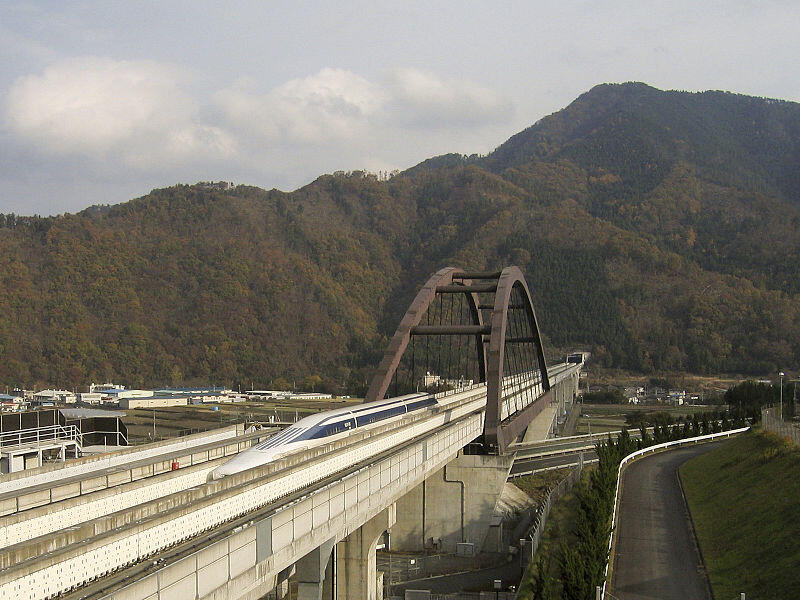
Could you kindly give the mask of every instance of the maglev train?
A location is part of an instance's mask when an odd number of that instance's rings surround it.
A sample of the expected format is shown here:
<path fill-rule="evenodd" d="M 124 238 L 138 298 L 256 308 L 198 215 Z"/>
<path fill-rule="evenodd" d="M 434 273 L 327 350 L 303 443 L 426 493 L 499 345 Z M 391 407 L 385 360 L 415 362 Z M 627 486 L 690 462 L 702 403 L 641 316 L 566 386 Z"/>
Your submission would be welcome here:
<path fill-rule="evenodd" d="M 373 402 L 352 407 L 331 410 L 305 417 L 279 433 L 237 455 L 229 461 L 213 470 L 209 475 L 209 481 L 215 480 L 266 464 L 289 453 L 309 448 L 345 437 L 350 432 L 409 413 L 429 408 L 438 404 L 436 398 L 429 394 L 419 393 Z"/>

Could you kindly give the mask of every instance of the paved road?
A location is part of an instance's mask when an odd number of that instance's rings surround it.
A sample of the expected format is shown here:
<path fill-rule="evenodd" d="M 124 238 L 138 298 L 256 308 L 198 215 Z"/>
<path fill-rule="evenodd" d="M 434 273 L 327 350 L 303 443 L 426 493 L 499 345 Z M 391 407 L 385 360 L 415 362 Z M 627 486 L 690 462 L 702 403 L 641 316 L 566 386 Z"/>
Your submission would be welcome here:
<path fill-rule="evenodd" d="M 511 476 L 533 473 L 544 470 L 559 468 L 563 468 L 578 464 L 579 460 L 579 452 L 548 457 L 541 457 L 526 459 L 516 459 L 510 472 Z M 597 462 L 597 456 L 595 450 L 583 451 L 584 457 L 584 462 Z"/>
<path fill-rule="evenodd" d="M 653 455 L 635 462 L 624 472 L 619 524 L 611 590 L 612 597 L 621 600 L 694 600 L 708 598 L 707 583 L 701 560 L 695 545 L 688 518 L 688 511 L 680 489 L 676 470 L 690 458 L 710 451 L 719 443 L 700 445 Z"/>
<path fill-rule="evenodd" d="M 521 567 L 518 558 L 505 564 L 475 571 L 427 578 L 414 581 L 400 583 L 392 587 L 392 594 L 403 596 L 406 590 L 428 590 L 436 594 L 443 594 L 467 591 L 491 591 L 493 587 L 493 582 L 498 579 L 502 581 L 503 590 L 507 590 L 509 585 L 518 586 L 521 576 Z"/>
<path fill-rule="evenodd" d="M 573 403 L 572 409 L 568 418 L 565 424 L 563 432 L 560 434 L 563 436 L 570 436 L 574 435 L 575 430 L 577 423 L 578 418 L 582 411 L 583 407 L 582 403 Z"/>

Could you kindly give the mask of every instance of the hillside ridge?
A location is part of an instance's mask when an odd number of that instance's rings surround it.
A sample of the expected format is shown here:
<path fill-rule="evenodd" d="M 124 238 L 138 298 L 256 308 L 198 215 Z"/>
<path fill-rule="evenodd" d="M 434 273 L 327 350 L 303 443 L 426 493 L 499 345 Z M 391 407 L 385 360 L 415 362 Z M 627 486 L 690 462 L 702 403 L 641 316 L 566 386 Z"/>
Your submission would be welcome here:
<path fill-rule="evenodd" d="M 109 378 L 137 386 L 211 380 L 233 384 L 321 375 L 328 390 L 360 392 L 411 298 L 430 273 L 444 265 L 492 269 L 515 263 L 526 272 L 550 356 L 578 347 L 592 350 L 598 365 L 646 372 L 736 373 L 762 375 L 796 362 L 800 343 L 800 105 L 719 92 L 665 92 L 637 83 L 597 85 L 563 109 L 514 136 L 487 156 L 436 156 L 385 181 L 362 171 L 324 175 L 294 192 L 206 183 L 166 187 L 120 205 L 91 207 L 77 214 L 46 218 L 0 215 L 0 384 L 76 386 Z"/>

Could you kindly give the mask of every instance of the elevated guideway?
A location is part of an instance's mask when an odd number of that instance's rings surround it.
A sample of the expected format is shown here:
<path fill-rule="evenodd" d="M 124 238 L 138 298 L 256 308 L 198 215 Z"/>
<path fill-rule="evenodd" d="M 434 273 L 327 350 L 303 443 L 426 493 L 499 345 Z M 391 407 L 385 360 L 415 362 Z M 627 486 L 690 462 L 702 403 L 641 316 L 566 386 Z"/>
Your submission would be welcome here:
<path fill-rule="evenodd" d="M 209 472 L 233 456 L 277 432 L 278 427 L 245 433 L 232 440 L 226 439 L 193 447 L 191 454 L 183 456 L 183 461 L 164 459 L 162 455 L 107 469 L 100 469 L 88 475 L 76 476 L 73 483 L 60 482 L 55 488 L 46 483 L 16 496 L 4 499 L 11 507 L 11 498 L 16 501 L 17 511 L 10 511 L 0 518 L 0 548 L 23 542 L 73 526 L 205 483 Z M 76 495 L 69 497 L 58 497 L 65 490 L 73 489 Z M 27 504 L 37 499 L 41 504 L 34 507 Z"/>
<path fill-rule="evenodd" d="M 391 385 L 400 395 L 424 388 L 436 402 L 426 408 L 394 416 L 284 454 L 261 466 L 149 500 L 20 542 L 0 548 L 0 599 L 76 598 L 257 600 L 294 573 L 302 600 L 319 600 L 325 588 L 339 600 L 376 597 L 375 545 L 384 532 L 391 529 L 393 538 L 426 545 L 431 539 L 445 545 L 482 546 L 494 506 L 513 462 L 513 443 L 548 433 L 558 416 L 558 406 L 573 400 L 583 362 L 546 366 L 528 290 L 519 270 L 512 267 L 496 273 L 467 273 L 448 267 L 431 278 L 403 319 L 371 385 L 368 400 L 386 399 Z M 196 465 L 183 474 L 158 475 L 166 482 L 184 476 L 186 485 L 201 478 L 211 464 Z M 89 502 L 109 504 L 110 495 L 97 494 Z M 408 516 L 421 513 L 420 531 Z M 472 342 L 446 341 L 449 335 Z M 134 490 L 117 486 L 123 494 Z"/>
<path fill-rule="evenodd" d="M 196 594 L 212 585 L 204 577 L 219 577 L 219 568 L 205 570 L 200 556 L 213 545 L 216 553 L 227 547 L 226 598 L 259 597 L 277 584 L 280 573 L 318 546 L 321 535 L 338 543 L 377 515 L 392 516 L 395 502 L 443 466 L 482 434 L 486 399 L 485 385 L 476 385 L 437 395 L 448 408 L 425 418 L 408 415 L 403 427 L 376 431 L 319 448 L 216 482 L 203 484 L 43 536 L 7 547 L 0 554 L 0 598 L 43 598 L 113 572 L 116 584 L 129 590 L 131 573 L 136 571 L 136 589 L 165 580 L 163 569 L 183 569 L 194 559 L 192 574 L 180 579 L 186 590 L 193 586 Z M 259 574 L 252 596 L 238 594 L 239 578 L 244 573 Z M 144 584 L 141 567 L 126 566 L 146 558 L 158 561 L 152 580 Z M 554 377 L 566 376 L 568 369 L 560 365 L 553 368 Z M 203 471 L 169 474 L 173 478 L 197 476 Z M 120 590 L 110 589 L 97 597 L 119 597 Z M 180 558 L 187 551 L 183 541 L 191 542 L 192 553 Z M 244 546 L 235 547 L 238 541 L 249 539 Z M 108 587 L 100 582 L 91 589 Z"/>
<path fill-rule="evenodd" d="M 556 438 L 552 438 L 529 442 L 518 442 L 509 447 L 516 452 L 514 462 L 510 472 L 510 477 L 517 477 L 532 474 L 541 471 L 568 467 L 576 465 L 580 462 L 587 463 L 597 462 L 597 456 L 595 450 L 597 443 L 611 439 L 616 440 L 622 431 L 618 430 L 584 435 Z M 641 431 L 637 429 L 628 430 L 629 437 L 633 440 L 641 440 Z M 649 427 L 645 429 L 650 435 L 654 433 L 654 427 Z"/>
<path fill-rule="evenodd" d="M 279 428 L 271 428 L 244 433 L 241 425 L 141 446 L 129 447 L 110 453 L 89 457 L 58 465 L 50 465 L 25 472 L 17 473 L 0 479 L 0 516 L 5 516 L 72 498 L 149 478 L 175 469 L 196 465 L 235 454 L 275 432 Z"/>
<path fill-rule="evenodd" d="M 594 449 L 597 443 L 608 440 L 610 438 L 616 440 L 623 430 L 612 431 L 573 436 L 543 439 L 529 442 L 523 442 L 512 444 L 509 448 L 515 452 L 515 460 L 522 460 L 562 454 L 567 454 Z M 637 429 L 627 431 L 632 440 L 641 440 L 641 432 Z M 653 428 L 651 427 L 646 430 L 652 433 Z"/>
<path fill-rule="evenodd" d="M 187 490 L 23 544 L 7 547 L 0 554 L 0 598 L 45 598 L 159 553 L 177 544 L 218 527 L 265 508 L 282 514 L 259 527 L 249 527 L 248 537 L 261 531 L 261 542 L 253 538 L 240 564 L 254 569 L 256 564 L 269 561 L 260 566 L 257 598 L 274 587 L 278 574 L 321 543 L 320 536 L 341 539 L 392 505 L 395 499 L 451 458 L 482 431 L 482 415 L 485 404 L 485 387 L 477 386 L 459 393 L 442 394 L 449 408 L 423 418 L 408 414 L 402 428 L 386 426 L 279 460 L 268 465 Z M 234 590 L 238 588 L 236 568 L 228 574 Z M 241 532 L 228 530 L 232 539 Z"/>
<path fill-rule="evenodd" d="M 92 472 L 102 468 L 111 468 L 124 465 L 136 461 L 164 456 L 184 455 L 196 446 L 236 437 L 241 426 L 232 426 L 224 428 L 141 446 L 130 446 L 108 453 L 83 457 L 69 462 L 44 465 L 35 469 L 0 476 L 0 494 L 19 490 L 45 483 L 55 485 L 70 478 Z"/>

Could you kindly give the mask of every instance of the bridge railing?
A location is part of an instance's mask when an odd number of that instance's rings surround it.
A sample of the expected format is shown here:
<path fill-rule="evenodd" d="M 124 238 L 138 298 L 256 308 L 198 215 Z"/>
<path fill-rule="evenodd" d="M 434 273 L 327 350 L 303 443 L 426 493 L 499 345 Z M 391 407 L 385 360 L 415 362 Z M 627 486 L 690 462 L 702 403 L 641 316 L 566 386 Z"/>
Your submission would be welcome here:
<path fill-rule="evenodd" d="M 28 446 L 38 446 L 44 443 L 57 441 L 74 442 L 81 446 L 82 439 L 82 435 L 77 426 L 73 425 L 64 426 L 62 425 L 53 425 L 48 426 L 17 430 L 0 433 L 0 448 Z"/>

